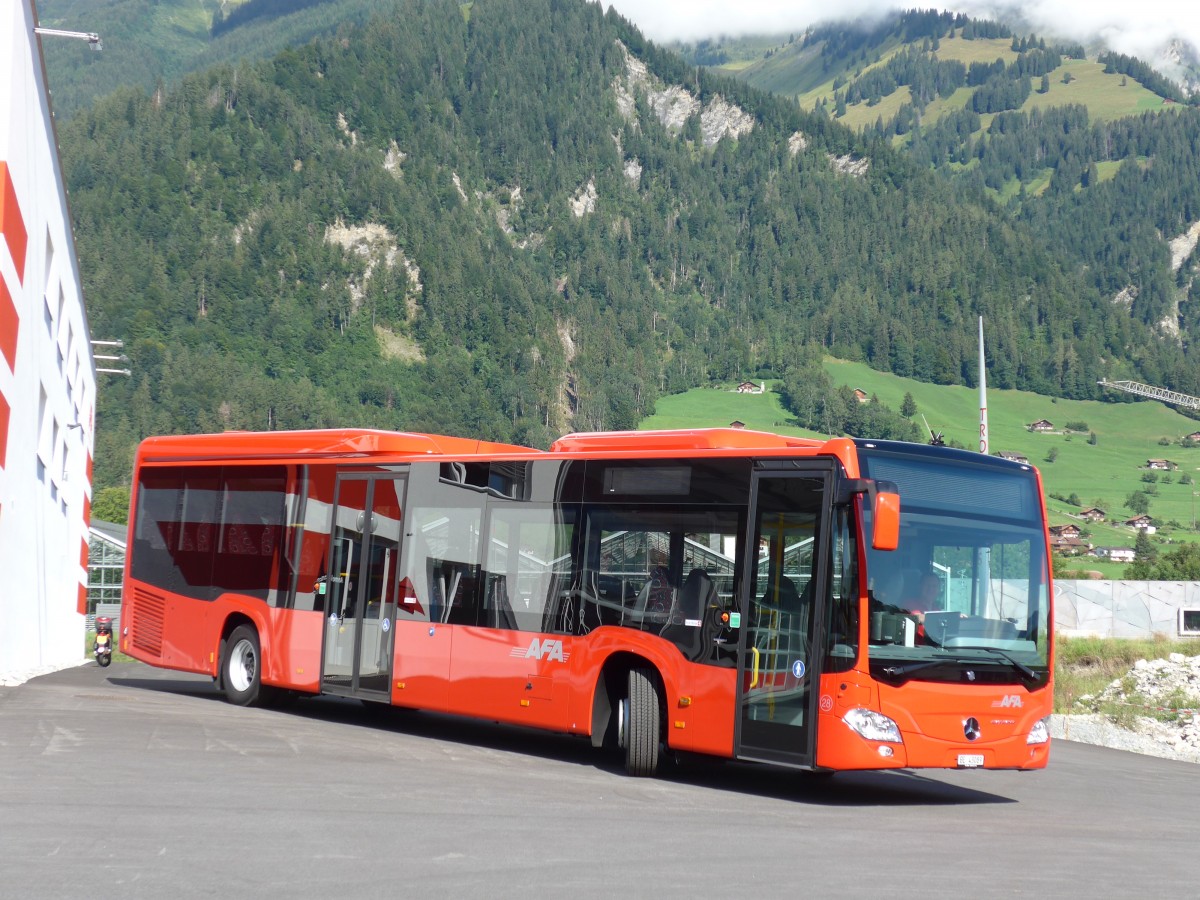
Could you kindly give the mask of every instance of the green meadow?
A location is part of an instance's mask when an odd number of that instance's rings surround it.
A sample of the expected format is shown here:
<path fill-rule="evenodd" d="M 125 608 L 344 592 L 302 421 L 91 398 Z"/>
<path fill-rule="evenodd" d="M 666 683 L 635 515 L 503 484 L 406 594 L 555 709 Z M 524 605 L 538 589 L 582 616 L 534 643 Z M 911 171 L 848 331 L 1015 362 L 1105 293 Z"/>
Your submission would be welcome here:
<path fill-rule="evenodd" d="M 1090 542 L 1098 546 L 1132 546 L 1136 533 L 1121 523 L 1135 514 L 1123 504 L 1136 490 L 1149 492 L 1149 514 L 1165 524 L 1156 538 L 1178 541 L 1200 540 L 1194 528 L 1200 484 L 1181 483 L 1182 474 L 1200 482 L 1200 448 L 1182 448 L 1181 438 L 1200 429 L 1200 422 L 1183 416 L 1170 407 L 1152 401 L 1116 402 L 1126 394 L 1113 393 L 1114 402 L 1065 400 L 1022 391 L 993 389 L 988 392 L 990 452 L 1006 451 L 1024 455 L 1042 474 L 1051 524 L 1082 523 L 1070 516 L 1080 509 L 1048 495 L 1077 496 L 1083 506 L 1099 506 L 1107 512 L 1109 522 L 1086 525 Z M 918 407 L 916 422 L 925 421 L 948 442 L 974 449 L 978 446 L 979 400 L 977 388 L 926 384 L 873 370 L 864 364 L 830 359 L 825 366 L 834 383 L 860 389 L 898 411 L 906 393 L 911 393 Z M 655 414 L 644 421 L 641 428 L 725 427 L 737 419 L 749 428 L 801 436 L 822 436 L 796 427 L 768 383 L 768 394 L 737 394 L 732 386 L 694 390 L 658 399 Z M 1087 559 L 1080 566 L 1118 578 L 1125 567 Z M 1145 467 L 1148 459 L 1167 459 L 1179 465 L 1176 471 L 1151 473 Z M 1053 433 L 1031 433 L 1028 424 L 1043 419 L 1051 421 Z M 1087 425 L 1086 431 L 1067 431 L 1067 425 Z M 1157 476 L 1153 483 L 1142 479 Z"/>
<path fill-rule="evenodd" d="M 1032 93 L 1020 108 L 1024 112 L 1071 104 L 1086 105 L 1091 121 L 1106 121 L 1172 106 L 1132 78 L 1119 74 L 1106 74 L 1104 65 L 1090 60 L 1064 59 L 1062 65 L 1048 73 L 1046 94 L 1040 92 L 1041 78 L 1031 78 Z M 974 62 L 990 63 L 998 59 L 1008 63 L 1017 58 L 1009 40 L 976 40 L 944 39 L 935 55 L 942 60 L 958 60 L 969 66 Z M 872 106 L 865 102 L 850 105 L 839 121 L 858 131 L 871 125 L 881 118 L 886 122 L 895 116 L 902 104 L 912 102 L 909 87 L 901 87 Z M 931 124 L 947 113 L 967 106 L 974 88 L 962 87 L 949 98 L 940 98 L 928 104 L 921 117 L 924 124 Z M 832 98 L 833 93 L 831 80 L 797 97 L 803 107 L 812 108 L 820 98 Z M 985 132 L 994 115 L 983 115 L 980 120 Z M 894 53 L 894 48 L 873 65 L 880 65 Z"/>
<path fill-rule="evenodd" d="M 1087 106 L 1090 121 L 1107 121 L 1152 110 L 1162 110 L 1166 104 L 1163 98 L 1155 94 L 1130 77 L 1115 73 L 1106 75 L 1103 64 L 1084 60 L 1065 60 L 1061 66 L 1049 73 L 1047 94 L 1039 93 L 1040 77 L 1032 80 L 1033 91 L 1021 108 L 1025 112 L 1038 108 L 1076 104 Z M 1071 77 L 1070 83 L 1064 83 L 1063 78 L 1068 72 Z"/>

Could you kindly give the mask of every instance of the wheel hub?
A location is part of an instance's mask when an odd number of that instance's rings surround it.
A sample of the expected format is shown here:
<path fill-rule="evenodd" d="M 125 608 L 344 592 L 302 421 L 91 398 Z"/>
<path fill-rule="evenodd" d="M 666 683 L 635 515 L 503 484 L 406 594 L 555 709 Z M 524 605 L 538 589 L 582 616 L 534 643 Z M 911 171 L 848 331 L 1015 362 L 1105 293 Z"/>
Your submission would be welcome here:
<path fill-rule="evenodd" d="M 228 674 L 232 687 L 238 691 L 246 691 L 253 682 L 256 669 L 256 658 L 253 646 L 247 641 L 240 641 L 233 649 L 231 654 Z"/>

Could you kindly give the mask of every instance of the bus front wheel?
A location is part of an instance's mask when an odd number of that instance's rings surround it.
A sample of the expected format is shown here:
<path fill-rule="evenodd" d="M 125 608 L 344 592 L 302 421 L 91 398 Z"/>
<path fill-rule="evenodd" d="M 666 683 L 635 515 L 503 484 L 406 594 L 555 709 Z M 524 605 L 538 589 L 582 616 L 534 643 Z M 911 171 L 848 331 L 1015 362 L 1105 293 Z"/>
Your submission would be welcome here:
<path fill-rule="evenodd" d="M 652 670 L 644 668 L 634 668 L 629 671 L 627 696 L 621 701 L 619 713 L 619 736 L 625 752 L 625 766 L 628 773 L 633 776 L 641 777 L 654 775 L 658 768 L 661 734 L 661 705 Z"/>
<path fill-rule="evenodd" d="M 256 631 L 252 626 L 243 624 L 234 629 L 224 644 L 224 651 L 222 655 L 222 679 L 226 696 L 229 701 L 239 706 L 251 706 L 264 702 L 266 690 L 261 683 L 261 652 L 259 639 Z"/>

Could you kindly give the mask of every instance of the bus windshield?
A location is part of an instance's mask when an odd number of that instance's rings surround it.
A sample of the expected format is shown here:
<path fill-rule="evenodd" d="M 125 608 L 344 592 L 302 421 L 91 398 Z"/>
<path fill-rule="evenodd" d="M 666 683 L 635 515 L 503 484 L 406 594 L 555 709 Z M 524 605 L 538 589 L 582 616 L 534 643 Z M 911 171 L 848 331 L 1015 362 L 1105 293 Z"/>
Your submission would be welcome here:
<path fill-rule="evenodd" d="M 900 548 L 891 552 L 873 551 L 867 539 L 869 665 L 873 676 L 885 682 L 901 683 L 909 680 L 1043 685 L 1048 679 L 1050 602 L 1044 526 L 1038 479 L 1032 468 L 963 452 L 911 445 L 860 443 L 863 475 L 897 483 L 901 498 Z M 870 510 L 864 516 L 868 537 L 871 532 Z"/>

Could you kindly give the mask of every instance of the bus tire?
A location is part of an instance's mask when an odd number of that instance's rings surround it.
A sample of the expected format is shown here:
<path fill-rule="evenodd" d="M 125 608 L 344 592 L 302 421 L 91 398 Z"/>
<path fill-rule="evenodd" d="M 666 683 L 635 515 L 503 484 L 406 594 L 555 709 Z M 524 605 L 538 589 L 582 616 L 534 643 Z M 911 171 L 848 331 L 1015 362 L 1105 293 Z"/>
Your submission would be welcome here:
<path fill-rule="evenodd" d="M 268 698 L 268 691 L 261 683 L 262 660 L 260 642 L 256 631 L 252 625 L 243 624 L 234 629 L 224 644 L 221 666 L 221 679 L 227 699 L 232 703 L 241 706 L 262 705 Z"/>
<path fill-rule="evenodd" d="M 625 702 L 621 704 L 622 734 L 625 753 L 625 767 L 628 774 L 637 777 L 653 776 L 657 772 L 659 759 L 661 734 L 661 706 L 653 670 L 645 668 L 635 668 L 630 670 L 628 678 L 628 692 Z"/>

